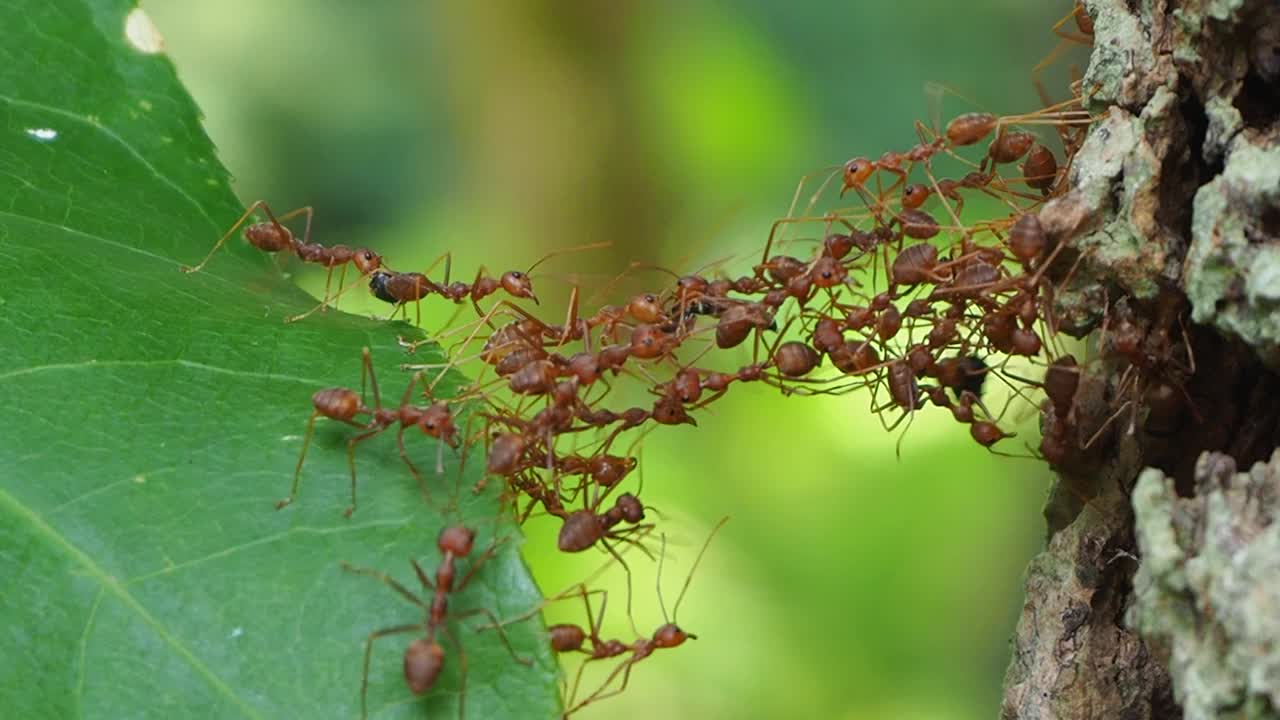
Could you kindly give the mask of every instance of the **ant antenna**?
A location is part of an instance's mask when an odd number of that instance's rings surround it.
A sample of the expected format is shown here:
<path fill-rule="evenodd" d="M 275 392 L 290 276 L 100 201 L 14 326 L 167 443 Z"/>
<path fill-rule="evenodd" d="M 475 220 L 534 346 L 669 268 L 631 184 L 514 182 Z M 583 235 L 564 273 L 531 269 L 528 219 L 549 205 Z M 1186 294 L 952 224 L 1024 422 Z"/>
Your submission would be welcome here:
<path fill-rule="evenodd" d="M 694 562 L 689 571 L 673 608 L 670 621 L 675 623 L 680 605 L 691 583 L 692 578 L 712 540 L 721 528 L 729 521 L 730 517 L 726 515 L 714 526 L 696 557 Z M 658 571 L 658 590 L 660 605 L 666 620 L 666 612 L 661 591 L 662 556 L 660 555 Z M 663 556 L 665 556 L 665 533 L 662 538 Z"/>
<path fill-rule="evenodd" d="M 533 263 L 525 272 L 530 273 L 539 265 L 547 260 L 557 256 L 572 253 L 589 250 L 607 248 L 613 245 L 613 241 L 604 241 L 593 243 L 561 249 L 549 252 Z"/>

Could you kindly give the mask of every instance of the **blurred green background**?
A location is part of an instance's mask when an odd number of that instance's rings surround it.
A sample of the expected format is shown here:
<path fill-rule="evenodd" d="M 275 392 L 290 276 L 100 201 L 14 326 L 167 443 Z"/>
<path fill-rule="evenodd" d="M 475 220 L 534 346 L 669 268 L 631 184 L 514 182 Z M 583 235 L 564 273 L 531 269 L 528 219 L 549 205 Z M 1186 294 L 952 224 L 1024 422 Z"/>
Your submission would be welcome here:
<path fill-rule="evenodd" d="M 948 100 L 941 111 L 1025 112 L 1039 108 L 1029 69 L 1057 44 L 1050 25 L 1071 8 L 1068 2 L 905 0 L 898 2 L 565 2 L 529 0 L 435 3 L 298 0 L 144 0 L 247 203 L 264 197 L 278 210 L 314 204 L 319 242 L 373 246 L 397 269 L 419 268 L 452 250 L 454 274 L 468 281 L 482 262 L 495 272 L 526 266 L 549 249 L 611 239 L 612 249 L 557 258 L 540 268 L 538 291 L 554 310 L 576 282 L 591 296 L 632 259 L 688 271 L 719 258 L 758 253 L 773 219 L 785 214 L 800 176 L 861 156 L 912 145 L 914 120 L 931 121 L 925 83 L 941 82 L 979 105 Z M 929 412 L 914 421 L 895 459 L 896 434 L 885 434 L 862 396 L 784 399 L 767 387 L 738 387 L 693 427 L 651 433 L 643 444 L 644 499 L 663 512 L 671 546 L 665 575 L 669 603 L 711 524 L 732 515 L 696 576 L 678 619 L 701 639 L 638 665 L 627 693 L 581 713 L 583 718 L 989 718 L 996 714 L 1010 635 L 1022 600 L 1021 571 L 1040 545 L 1047 470 L 1038 463 L 989 455 L 948 417 Z M 531 523 L 527 557 L 548 595 L 584 578 L 605 556 L 564 556 L 554 551 L 555 524 Z M 635 624 L 646 634 L 661 622 L 649 565 L 635 552 Z M 630 640 L 621 574 L 614 572 L 607 632 Z M 614 294 L 664 286 L 668 279 L 652 272 L 616 285 Z M 1031 410 L 1024 410 L 1011 451 L 1036 442 Z M 582 621 L 580 602 L 549 609 L 551 619 Z M 386 313 L 360 289 L 344 307 Z M 317 294 L 324 277 L 285 263 Z M 1059 88 L 1078 52 L 1055 67 L 1049 81 Z"/>

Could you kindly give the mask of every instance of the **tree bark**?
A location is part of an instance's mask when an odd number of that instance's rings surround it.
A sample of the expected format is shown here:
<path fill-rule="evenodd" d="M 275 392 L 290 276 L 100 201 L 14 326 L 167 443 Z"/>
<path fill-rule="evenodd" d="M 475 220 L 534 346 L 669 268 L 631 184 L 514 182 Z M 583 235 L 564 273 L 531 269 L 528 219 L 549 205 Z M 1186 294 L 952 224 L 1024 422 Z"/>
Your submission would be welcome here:
<path fill-rule="evenodd" d="M 1052 718 L 1280 718 L 1280 523 L 1274 522 L 1280 497 L 1280 375 L 1280 96 L 1280 3 L 1275 0 L 1085 0 L 1095 30 L 1092 56 L 1081 86 L 1089 110 L 1099 117 L 1072 162 L 1070 190 L 1042 207 L 1039 219 L 1060 251 L 1054 318 L 1065 333 L 1092 337 L 1074 407 L 1071 447 L 1046 506 L 1049 544 L 1028 568 L 1024 611 L 1018 623 L 1005 684 L 1002 717 L 1041 720 Z"/>

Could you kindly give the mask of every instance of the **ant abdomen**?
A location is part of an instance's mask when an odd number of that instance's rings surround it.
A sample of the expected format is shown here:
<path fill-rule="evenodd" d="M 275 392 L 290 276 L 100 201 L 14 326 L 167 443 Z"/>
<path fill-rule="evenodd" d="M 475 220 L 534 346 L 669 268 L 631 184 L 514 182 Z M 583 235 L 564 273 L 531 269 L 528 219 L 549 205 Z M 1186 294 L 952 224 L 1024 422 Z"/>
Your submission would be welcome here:
<path fill-rule="evenodd" d="M 445 657 L 443 648 L 433 640 L 421 638 L 412 642 L 406 649 L 404 656 L 404 673 L 407 685 L 413 694 L 422 694 L 432 687 L 443 667 Z"/>
<path fill-rule="evenodd" d="M 894 362 L 889 366 L 888 381 L 890 396 L 895 404 L 904 409 L 910 411 L 918 407 L 919 392 L 914 371 L 906 362 L 900 360 Z"/>
<path fill-rule="evenodd" d="M 988 150 L 988 155 L 996 164 L 1005 164 L 1014 162 L 1025 155 L 1035 143 L 1036 138 L 1033 134 L 1024 131 L 1002 132 L 992 143 Z"/>
<path fill-rule="evenodd" d="M 1011 227 L 1008 241 L 1009 249 L 1017 259 L 1025 265 L 1032 263 L 1044 252 L 1047 242 L 1043 228 L 1037 216 L 1032 213 L 1024 213 Z"/>
<path fill-rule="evenodd" d="M 936 220 L 926 212 L 918 209 L 906 209 L 898 217 L 903 234 L 910 238 L 924 240 L 934 237 L 940 232 L 940 228 Z"/>
<path fill-rule="evenodd" d="M 516 433 L 502 433 L 493 439 L 488 452 L 486 468 L 488 473 L 496 475 L 510 475 L 517 469 L 527 447 L 527 442 L 524 437 Z"/>
<path fill-rule="evenodd" d="M 350 420 L 356 415 L 363 411 L 364 407 L 359 394 L 347 388 L 325 388 L 313 394 L 312 401 L 317 412 L 327 417 L 338 420 Z"/>
<path fill-rule="evenodd" d="M 973 144 L 990 134 L 998 122 L 997 117 L 989 113 L 966 113 L 955 118 L 948 123 L 944 132 L 951 144 L 957 146 L 965 146 Z"/>
<path fill-rule="evenodd" d="M 779 346 L 774 354 L 774 361 L 781 374 L 790 377 L 800 377 L 807 374 L 817 367 L 821 360 L 821 355 L 814 349 L 806 343 L 799 341 L 789 341 Z"/>
<path fill-rule="evenodd" d="M 556 624 L 548 628 L 552 650 L 558 653 L 580 651 L 586 639 L 585 631 L 579 626 L 572 624 Z"/>
<path fill-rule="evenodd" d="M 262 251 L 274 253 L 290 249 L 294 246 L 295 239 L 291 231 L 281 225 L 271 222 L 252 224 L 245 228 L 244 235 L 249 242 Z"/>
<path fill-rule="evenodd" d="M 892 279 L 895 284 L 912 285 L 928 282 L 934 280 L 933 271 L 938 261 L 938 249 L 929 243 L 919 243 L 904 248 L 895 258 L 891 267 Z"/>
<path fill-rule="evenodd" d="M 1040 144 L 1034 144 L 1028 153 L 1021 167 L 1023 177 L 1029 186 L 1047 193 L 1056 182 L 1058 169 L 1056 158 L 1052 151 Z"/>
<path fill-rule="evenodd" d="M 569 514 L 565 519 L 558 536 L 557 545 L 561 552 L 581 552 L 591 547 L 604 536 L 605 530 L 601 517 L 588 510 L 579 510 Z"/>

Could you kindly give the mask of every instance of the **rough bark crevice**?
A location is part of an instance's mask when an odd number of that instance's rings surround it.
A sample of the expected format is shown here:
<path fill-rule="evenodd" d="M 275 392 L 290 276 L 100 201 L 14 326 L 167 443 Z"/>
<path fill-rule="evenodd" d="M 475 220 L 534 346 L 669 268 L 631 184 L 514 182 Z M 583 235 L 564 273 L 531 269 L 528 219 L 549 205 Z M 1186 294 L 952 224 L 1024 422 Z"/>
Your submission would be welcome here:
<path fill-rule="evenodd" d="M 1280 562 L 1280 547 L 1267 557 L 1258 538 L 1280 530 L 1271 520 L 1277 473 L 1273 465 L 1236 477 L 1233 468 L 1269 460 L 1280 443 L 1280 102 L 1280 4 L 1272 0 L 1085 0 L 1095 28 L 1093 54 L 1081 88 L 1097 118 L 1073 163 L 1070 189 L 1041 208 L 1040 219 L 1053 242 L 1067 246 L 1050 274 L 1059 280 L 1054 315 L 1063 332 L 1092 339 L 1073 413 L 1072 444 L 1046 506 L 1049 546 L 1028 566 L 1025 603 L 1005 681 L 1003 718 L 1209 718 L 1280 717 L 1280 664 L 1270 648 L 1280 648 L 1280 570 L 1273 578 L 1271 566 L 1241 567 L 1242 562 Z"/>

